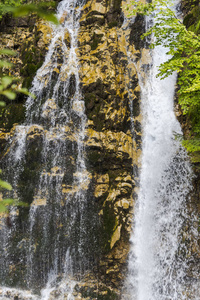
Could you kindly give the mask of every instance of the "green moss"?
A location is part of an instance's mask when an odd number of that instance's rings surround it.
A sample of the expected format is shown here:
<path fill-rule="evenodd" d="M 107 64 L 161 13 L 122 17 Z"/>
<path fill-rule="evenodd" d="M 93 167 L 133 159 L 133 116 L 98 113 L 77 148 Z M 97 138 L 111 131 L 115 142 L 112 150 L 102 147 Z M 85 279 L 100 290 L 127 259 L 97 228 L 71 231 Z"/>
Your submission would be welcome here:
<path fill-rule="evenodd" d="M 29 89 L 30 88 L 34 77 L 38 69 L 41 67 L 42 63 L 41 61 L 40 63 L 36 64 L 32 63 L 28 64 L 30 63 L 26 64 L 26 65 L 21 71 L 21 75 L 24 77 L 23 86 Z"/>
<path fill-rule="evenodd" d="M 94 93 L 88 93 L 86 94 L 85 95 L 85 101 L 86 109 L 89 110 L 93 109 L 95 104 L 96 96 Z"/>
<path fill-rule="evenodd" d="M 190 155 L 192 163 L 197 164 L 199 164 L 200 162 L 200 151 L 197 151 L 190 154 Z"/>
<path fill-rule="evenodd" d="M 92 39 L 91 45 L 89 46 L 91 46 L 91 50 L 95 50 L 98 46 L 101 41 L 101 39 L 103 36 L 103 34 L 96 35 L 98 34 L 94 33 Z"/>
<path fill-rule="evenodd" d="M 111 28 L 118 26 L 118 22 L 117 21 L 113 21 L 108 23 L 108 27 Z"/>
<path fill-rule="evenodd" d="M 84 286 L 80 287 L 77 285 L 75 288 L 77 292 L 80 292 L 83 297 L 86 298 L 94 299 L 103 300 L 115 300 L 119 299 L 117 295 L 114 292 L 109 289 L 107 289 L 102 292 L 105 292 L 101 294 L 101 291 L 97 290 L 95 286 L 93 287 Z"/>
<path fill-rule="evenodd" d="M 20 197 L 21 200 L 26 203 L 31 204 L 33 200 L 33 198 L 38 181 L 40 172 L 42 167 L 41 155 L 42 149 L 42 144 L 40 139 L 38 138 L 39 139 L 33 141 L 28 145 L 27 152 L 25 158 L 26 163 L 25 164 L 22 172 L 19 177 L 18 186 L 18 190 Z M 24 218 L 25 214 L 23 214 Z"/>
<path fill-rule="evenodd" d="M 95 150 L 89 150 L 88 152 L 87 159 L 90 165 L 94 166 L 95 165 L 101 162 L 102 160 L 102 155 L 101 151 Z"/>
<path fill-rule="evenodd" d="M 86 96 L 85 97 L 86 101 L 92 101 L 90 100 L 95 101 L 96 97 L 97 96 L 93 93 L 88 93 L 84 95 Z"/>
<path fill-rule="evenodd" d="M 24 64 L 24 65 L 21 70 L 21 76 L 25 77 L 24 78 L 23 86 L 27 88 L 31 88 L 30 87 L 37 70 L 41 67 L 42 63 L 42 62 L 40 58 L 40 52 L 38 49 L 39 54 L 37 53 L 35 48 L 34 48 L 29 51 L 28 49 L 28 51 L 24 49 L 22 52 L 22 60 Z"/>
<path fill-rule="evenodd" d="M 122 171 L 120 170 L 113 170 L 109 169 L 108 171 L 110 183 L 112 183 L 112 185 L 116 185 L 115 179 L 119 176 L 123 175 L 122 174 Z"/>
<path fill-rule="evenodd" d="M 199 22 L 200 20 L 200 10 L 199 3 L 194 1 L 192 3 L 188 3 L 188 7 L 186 9 L 190 10 L 189 11 L 189 12 L 185 17 L 183 22 L 186 27 L 190 30 L 196 32 L 194 33 L 199 34 L 200 32 Z"/>
<path fill-rule="evenodd" d="M 116 11 L 120 10 L 121 12 L 121 8 L 122 0 L 106 0 L 106 6 L 110 6 L 114 11 Z"/>
<path fill-rule="evenodd" d="M 32 79 L 32 77 L 28 77 L 24 79 L 23 85 L 24 87 L 29 89 L 31 86 L 33 77 Z"/>
<path fill-rule="evenodd" d="M 37 45 L 37 43 L 40 38 L 40 33 L 36 30 L 32 40 L 29 40 L 25 42 L 21 51 L 21 57 L 23 64 L 23 66 L 20 71 L 20 75 L 25 78 L 24 79 L 23 86 L 27 88 L 30 88 L 32 82 L 37 70 L 40 68 L 43 62 L 44 58 L 45 51 L 44 49 L 40 49 Z"/>
<path fill-rule="evenodd" d="M 103 210 L 103 235 L 102 233 L 104 245 L 104 249 L 106 252 L 110 250 L 110 244 L 111 238 L 115 228 L 116 224 L 116 217 L 114 213 L 114 208 L 112 204 L 107 202 Z"/>
<path fill-rule="evenodd" d="M 121 11 L 121 8 L 122 0 L 114 0 L 113 6 L 114 8 L 114 10 Z"/>
<path fill-rule="evenodd" d="M 97 131 L 102 131 L 103 125 L 104 127 L 105 119 L 105 114 L 101 112 L 101 104 L 97 103 L 94 108 L 93 112 L 93 116 L 92 118 L 93 120 Z"/>
<path fill-rule="evenodd" d="M 0 127 L 6 129 L 6 130 L 10 130 L 13 126 L 13 124 L 23 122 L 25 115 L 25 108 L 23 104 L 24 103 L 11 103 L 5 107 L 0 109 Z"/>

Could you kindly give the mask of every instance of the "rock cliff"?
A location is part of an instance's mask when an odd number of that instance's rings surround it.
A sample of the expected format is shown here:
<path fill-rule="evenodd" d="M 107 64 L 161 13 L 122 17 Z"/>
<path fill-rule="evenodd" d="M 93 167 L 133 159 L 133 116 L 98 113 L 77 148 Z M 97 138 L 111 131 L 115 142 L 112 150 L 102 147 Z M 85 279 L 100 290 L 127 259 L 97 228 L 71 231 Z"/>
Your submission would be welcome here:
<path fill-rule="evenodd" d="M 74 289 L 75 299 L 121 299 L 121 290 L 126 272 L 129 249 L 129 240 L 135 201 L 137 197 L 138 183 L 138 173 L 140 165 L 141 139 L 140 90 L 136 68 L 138 60 L 141 59 L 143 66 L 149 63 L 148 49 L 139 37 L 144 30 L 143 18 L 139 15 L 133 22 L 127 19 L 121 0 L 88 0 L 82 10 L 78 40 L 78 56 L 80 67 L 79 72 L 82 94 L 85 105 L 86 120 L 84 147 L 88 182 L 83 187 L 91 204 L 87 208 L 90 212 L 89 232 L 94 236 L 87 247 L 88 255 L 92 257 L 86 273 Z M 17 50 L 19 55 L 11 59 L 15 65 L 14 74 L 21 76 L 26 87 L 30 87 L 37 69 L 42 65 L 51 37 L 52 30 L 47 24 L 40 20 L 26 18 L 16 21 L 10 20 L 1 28 L 1 46 Z M 38 175 L 38 170 L 43 163 L 40 159 L 41 141 L 47 132 L 46 127 L 33 125 L 27 134 L 27 148 L 26 165 L 19 181 L 19 189 L 23 200 L 31 205 L 32 203 L 45 207 L 46 203 L 45 197 L 33 198 L 34 186 L 35 179 Z M 25 117 L 24 96 L 18 95 L 17 99 L 1 110 L 0 135 L 1 156 L 4 162 L 9 150 L 6 146 L 10 138 L 15 135 L 15 126 L 23 123 Z M 65 158 L 68 172 L 65 176 L 62 192 L 64 196 L 75 193 L 71 178 L 75 168 L 73 162 L 76 158 L 77 154 L 75 139 L 71 130 L 74 125 L 65 128 L 65 140 L 68 147 L 73 153 L 67 153 Z M 9 284 L 13 285 L 17 282 L 20 286 L 24 287 L 22 283 L 17 281 L 12 269 L 17 270 L 20 278 L 23 274 L 24 270 L 19 261 L 13 258 L 13 265 L 9 266 Z M 18 227 L 21 241 L 23 235 L 27 214 L 27 208 L 22 208 Z M 195 193 L 192 197 L 192 204 L 200 210 L 199 199 L 199 170 L 195 181 Z M 66 30 L 65 47 L 70 47 L 70 35 Z M 62 288 L 58 287 L 56 291 L 52 292 L 52 299 L 58 297 Z M 60 176 L 59 169 L 55 169 L 50 172 L 55 178 Z M 192 249 L 196 254 L 198 260 L 200 256 L 199 250 L 196 244 Z M 11 254 L 21 253 L 21 249 L 16 247 Z M 59 68 L 54 70 L 53 79 L 60 73 Z M 49 101 L 47 109 L 53 109 L 54 103 Z M 96 225 L 91 224 L 95 218 Z M 79 273 L 73 276 L 78 279 Z"/>
<path fill-rule="evenodd" d="M 85 137 L 86 166 L 90 182 L 84 188 L 89 196 L 95 217 L 98 221 L 99 232 L 97 234 L 98 248 L 93 266 L 94 270 L 89 269 L 87 274 L 77 288 L 77 295 L 83 299 L 89 299 L 97 297 L 104 299 L 119 299 L 126 268 L 134 202 L 137 192 L 139 160 L 141 149 L 141 141 L 140 90 L 138 83 L 135 62 L 141 57 L 140 42 L 137 38 L 143 29 L 143 22 L 142 17 L 130 24 L 125 18 L 120 0 L 102 1 L 88 0 L 82 10 L 78 40 L 79 45 L 78 54 L 80 65 L 80 77 L 82 94 L 84 99 L 87 119 Z M 41 66 L 51 38 L 51 28 L 42 21 L 27 18 L 16 21 L 8 20 L 6 26 L 2 26 L 1 39 L 2 46 L 18 50 L 19 56 L 11 58 L 16 68 L 12 71 L 17 75 L 22 76 L 25 86 L 29 87 L 37 69 Z M 34 179 L 38 168 L 36 162 L 41 163 L 39 151 L 41 140 L 44 133 L 44 128 L 33 125 L 26 136 L 28 151 L 26 155 L 26 166 L 19 182 L 22 199 L 30 204 L 46 205 L 46 200 L 42 198 L 33 199 Z M 24 119 L 24 99 L 20 94 L 14 103 L 9 103 L 1 112 L 2 117 L 1 126 L 1 155 L 5 156 L 4 146 L 11 136 L 15 135 L 15 124 L 22 124 Z M 67 143 L 73 144 L 74 138 L 68 127 L 66 137 Z M 65 46 L 70 47 L 70 34 L 66 32 Z M 64 189 L 64 193 L 73 193 L 69 183 Z M 9 272 L 10 284 L 17 281 Z M 68 164 L 68 170 L 73 173 L 73 165 Z M 13 267 L 23 273 L 23 267 Z M 59 74 L 59 69 L 56 69 L 54 77 Z M 19 225 L 19 234 L 24 232 Z M 59 176 L 59 171 L 55 171 L 55 175 Z M 70 154 L 65 159 L 70 161 Z M 25 222 L 23 215 L 21 222 Z M 53 104 L 49 103 L 51 109 Z"/>

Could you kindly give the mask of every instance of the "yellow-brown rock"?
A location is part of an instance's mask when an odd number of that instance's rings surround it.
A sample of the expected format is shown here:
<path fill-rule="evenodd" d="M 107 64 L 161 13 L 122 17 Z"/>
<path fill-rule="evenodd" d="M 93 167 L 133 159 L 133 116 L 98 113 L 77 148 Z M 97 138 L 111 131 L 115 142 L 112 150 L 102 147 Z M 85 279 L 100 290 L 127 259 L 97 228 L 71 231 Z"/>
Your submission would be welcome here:
<path fill-rule="evenodd" d="M 87 211 L 96 206 L 96 217 L 101 227 L 95 239 L 99 241 L 98 248 L 100 255 L 97 259 L 97 265 L 94 269 L 94 273 L 99 272 L 93 276 L 93 270 L 88 271 L 89 279 L 79 285 L 84 291 L 93 286 L 95 296 L 108 297 L 111 290 L 119 300 L 120 289 L 126 269 L 126 261 L 129 249 L 129 238 L 131 229 L 133 209 L 137 191 L 138 173 L 141 148 L 140 88 L 138 84 L 137 65 L 138 57 L 142 56 L 143 64 L 147 64 L 149 59 L 148 50 L 144 49 L 141 51 L 135 43 L 135 34 L 138 30 L 137 24 L 129 24 L 124 21 L 121 5 L 121 1 L 117 0 L 87 0 L 82 12 L 78 37 L 78 51 L 80 84 L 83 101 L 74 101 L 72 107 L 73 112 L 81 115 L 84 111 L 87 117 L 83 150 L 87 170 L 83 175 L 76 171 L 76 153 L 66 153 L 66 159 L 67 165 L 66 170 L 55 167 L 43 170 L 41 174 L 47 180 L 63 180 L 60 192 L 62 196 L 63 209 L 70 198 L 76 203 L 80 199 L 74 195 L 86 193 L 90 200 Z M 28 28 L 17 30 L 13 39 L 9 33 L 4 34 L 4 45 L 15 49 L 18 42 L 21 54 L 20 58 L 12 58 L 17 67 L 16 73 L 21 74 L 28 87 L 33 76 L 43 60 L 52 34 L 52 28 L 42 21 L 37 21 L 32 34 Z M 26 133 L 27 144 L 39 152 L 40 142 L 44 136 L 50 144 L 55 139 L 59 128 L 48 129 L 42 122 L 42 126 L 32 124 Z M 62 129 L 62 139 L 70 149 L 76 148 L 77 137 L 74 133 L 73 128 L 74 124 L 66 124 Z M 73 62 L 68 66 L 57 65 L 53 72 L 55 76 L 59 76 L 61 81 L 65 82 L 69 71 L 73 74 L 76 67 Z M 42 117 L 46 122 L 57 108 L 57 103 L 50 95 L 48 100 L 43 105 Z M 45 207 L 48 196 L 42 190 L 38 190 L 30 205 Z M 68 58 L 71 41 L 70 33 L 66 30 L 64 40 L 66 47 L 64 55 Z M 77 292 L 74 299 L 93 299 L 89 297 L 83 297 L 83 293 Z M 3 141 L 7 140 L 8 130 L 1 134 Z M 64 23 L 67 14 L 63 13 L 59 23 Z M 70 180 L 66 179 L 64 173 L 67 169 Z M 48 85 L 48 76 L 42 78 Z M 15 135 L 15 129 L 12 129 L 10 135 Z M 63 227 L 59 221 L 56 228 Z M 62 40 L 58 40 L 58 47 L 62 44 Z M 30 154 L 29 161 L 33 160 Z M 97 276 L 99 281 L 97 286 Z M 33 158 L 37 161 L 38 157 Z M 52 300 L 54 296 L 52 291 Z"/>
<path fill-rule="evenodd" d="M 121 225 L 117 226 L 117 227 L 114 232 L 112 238 L 111 236 L 111 241 L 110 245 L 111 249 L 112 249 L 116 242 L 119 241 L 119 240 L 121 236 L 121 229 L 122 225 Z"/>

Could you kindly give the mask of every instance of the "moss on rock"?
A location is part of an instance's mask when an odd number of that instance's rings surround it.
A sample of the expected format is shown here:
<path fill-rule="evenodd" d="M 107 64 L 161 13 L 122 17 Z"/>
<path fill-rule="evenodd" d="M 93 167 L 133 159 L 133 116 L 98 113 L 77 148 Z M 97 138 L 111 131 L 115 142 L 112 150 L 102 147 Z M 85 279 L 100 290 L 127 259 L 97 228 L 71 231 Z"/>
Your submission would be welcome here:
<path fill-rule="evenodd" d="M 5 130 L 10 131 L 14 124 L 23 122 L 25 115 L 25 108 L 23 104 L 24 103 L 20 103 L 14 102 L 13 103 L 9 103 L 6 107 L 0 108 L 0 128 L 7 129 Z"/>

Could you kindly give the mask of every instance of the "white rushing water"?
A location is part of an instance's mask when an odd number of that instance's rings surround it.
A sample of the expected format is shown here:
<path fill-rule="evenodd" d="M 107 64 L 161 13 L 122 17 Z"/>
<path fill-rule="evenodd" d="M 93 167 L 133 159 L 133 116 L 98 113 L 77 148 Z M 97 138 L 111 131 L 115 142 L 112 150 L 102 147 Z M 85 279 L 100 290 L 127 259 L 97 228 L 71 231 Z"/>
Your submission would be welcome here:
<path fill-rule="evenodd" d="M 68 0 L 64 0 L 59 3 L 57 11 L 57 16 L 61 23 L 59 26 L 53 26 L 53 30 L 51 42 L 42 67 L 38 70 L 32 84 L 31 92 L 36 96 L 36 101 L 30 97 L 29 98 L 26 103 L 27 111 L 26 109 L 27 121 L 33 123 L 37 120 L 48 122 L 51 126 L 55 126 L 57 123 L 63 123 L 69 121 L 71 116 L 71 109 L 72 109 L 82 116 L 84 112 L 84 103 L 81 96 L 79 74 L 79 63 L 77 55 L 77 39 L 79 28 L 79 22 L 82 6 L 85 0 L 78 1 Z M 68 101 L 70 96 L 72 96 L 72 100 Z M 73 81 L 73 88 L 70 86 Z M 46 100 L 44 103 L 44 96 Z"/>
<path fill-rule="evenodd" d="M 186 255 L 181 256 L 181 250 L 185 247 L 181 243 L 181 231 L 187 217 L 186 198 L 191 188 L 192 173 L 186 152 L 181 146 L 179 141 L 175 138 L 176 134 L 181 134 L 181 129 L 174 113 L 174 102 L 176 78 L 176 73 L 166 79 L 161 80 L 155 76 L 158 74 L 158 66 L 169 58 L 165 47 L 158 46 L 151 52 L 152 64 L 148 66 L 140 65 L 138 68 L 139 80 L 141 92 L 143 123 L 143 132 L 141 166 L 140 175 L 140 188 L 135 210 L 135 216 L 131 241 L 131 247 L 129 263 L 128 287 L 131 300 L 167 300 L 198 299 L 198 297 L 191 295 L 192 289 L 188 295 L 185 281 L 187 269 Z M 146 78 L 141 74 L 146 72 Z"/>
<path fill-rule="evenodd" d="M 18 210 L 14 215 L 11 228 L 3 227 L 1 234 L 1 279 L 4 285 L 13 286 L 15 281 L 17 285 L 21 286 L 21 280 L 23 288 L 34 290 L 39 296 L 15 289 L 3 288 L 0 292 L 0 299 L 18 297 L 25 299 L 63 299 L 74 300 L 72 293 L 75 282 L 69 278 L 77 272 L 81 276 L 90 264 L 85 256 L 85 252 L 90 252 L 91 245 L 88 241 L 88 233 L 85 227 L 87 221 L 85 188 L 89 183 L 85 164 L 83 143 L 85 136 L 86 115 L 80 87 L 79 70 L 79 61 L 77 56 L 79 23 L 84 0 L 63 0 L 58 4 L 57 16 L 61 24 L 57 26 L 52 25 L 51 41 L 43 65 L 37 72 L 32 84 L 31 93 L 35 94 L 36 99 L 29 97 L 26 103 L 26 119 L 24 124 L 17 126 L 14 132 L 6 162 L 7 167 L 11 174 L 9 180 L 14 188 L 13 195 L 23 201 L 24 197 L 28 199 L 30 206 L 27 218 L 18 222 Z M 12 277 L 9 273 L 17 258 L 20 272 L 24 278 L 20 279 L 14 269 Z M 25 190 L 19 188 L 22 181 L 26 182 Z M 57 294 L 52 296 L 55 290 Z M 28 167 L 29 173 L 25 172 Z M 22 238 L 19 236 L 22 231 Z"/>

